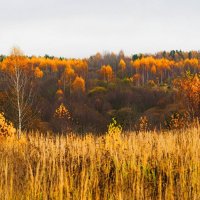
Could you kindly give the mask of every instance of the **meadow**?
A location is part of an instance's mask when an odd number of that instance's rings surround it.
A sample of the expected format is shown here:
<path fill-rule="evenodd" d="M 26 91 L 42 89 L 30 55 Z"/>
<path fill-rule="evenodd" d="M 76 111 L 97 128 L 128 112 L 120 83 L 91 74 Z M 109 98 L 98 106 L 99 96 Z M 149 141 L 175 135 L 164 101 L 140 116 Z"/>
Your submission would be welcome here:
<path fill-rule="evenodd" d="M 30 200 L 39 199 L 44 200 L 63 199 L 88 200 L 93 199 L 97 200 L 108 199 L 112 200 L 147 199 L 167 199 L 171 200 L 176 199 L 200 199 L 200 126 L 198 125 L 185 130 L 159 131 L 145 132 L 147 131 L 123 133 L 120 127 L 110 124 L 107 134 L 100 136 L 95 136 L 89 133 L 82 136 L 71 133 L 66 135 L 58 135 L 44 134 L 37 132 L 24 133 L 19 140 L 14 137 L 9 137 L 6 139 L 1 138 L 0 153 L 0 199 L 4 200 Z"/>

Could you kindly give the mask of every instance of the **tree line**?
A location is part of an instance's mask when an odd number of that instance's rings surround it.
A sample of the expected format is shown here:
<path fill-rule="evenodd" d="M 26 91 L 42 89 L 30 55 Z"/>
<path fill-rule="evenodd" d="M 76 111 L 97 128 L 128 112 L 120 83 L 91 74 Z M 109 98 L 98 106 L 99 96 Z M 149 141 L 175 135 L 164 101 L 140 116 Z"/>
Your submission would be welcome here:
<path fill-rule="evenodd" d="M 176 90 L 169 90 L 167 94 L 160 86 L 172 87 L 173 81 L 179 77 L 183 77 L 186 72 L 193 74 L 198 74 L 200 70 L 200 53 L 195 51 L 191 52 L 174 51 L 168 52 L 160 52 L 154 55 L 140 54 L 136 54 L 131 57 L 125 56 L 122 50 L 119 54 L 109 53 L 102 54 L 98 53 L 88 58 L 82 59 L 72 59 L 58 58 L 46 55 L 42 57 L 33 56 L 29 57 L 24 55 L 19 48 L 14 48 L 9 56 L 0 56 L 0 74 L 1 78 L 0 89 L 0 111 L 4 112 L 10 120 L 14 122 L 18 130 L 19 138 L 22 129 L 30 129 L 34 127 L 40 129 L 59 131 L 69 130 L 75 126 L 79 131 L 83 131 L 89 128 L 103 130 L 106 126 L 111 117 L 120 115 L 118 112 L 124 111 L 130 117 L 121 121 L 135 121 L 132 119 L 139 117 L 141 113 L 150 108 L 159 105 L 159 100 L 164 99 L 165 103 L 174 103 L 173 96 Z M 142 106 L 138 102 L 143 99 L 144 93 L 150 102 L 144 102 Z M 57 112 L 65 112 L 64 117 Z M 151 100 L 151 94 L 155 95 L 155 98 Z"/>

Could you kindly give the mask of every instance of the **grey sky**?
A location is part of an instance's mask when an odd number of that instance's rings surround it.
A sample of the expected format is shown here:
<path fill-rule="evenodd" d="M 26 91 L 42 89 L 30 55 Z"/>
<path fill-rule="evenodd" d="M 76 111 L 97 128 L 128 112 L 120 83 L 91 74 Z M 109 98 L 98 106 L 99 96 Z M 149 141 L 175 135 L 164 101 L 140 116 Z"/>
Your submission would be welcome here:
<path fill-rule="evenodd" d="M 200 50 L 200 14 L 199 10 L 200 6 L 200 0 L 110 0 L 0 0 L 0 54 L 9 54 L 11 47 L 18 45 L 27 55 L 41 55 L 48 54 L 57 56 L 72 57 L 87 57 L 97 52 L 112 51 L 117 53 L 122 50 L 129 55 L 140 52 L 151 53 L 163 50 L 179 49 L 186 50 Z"/>

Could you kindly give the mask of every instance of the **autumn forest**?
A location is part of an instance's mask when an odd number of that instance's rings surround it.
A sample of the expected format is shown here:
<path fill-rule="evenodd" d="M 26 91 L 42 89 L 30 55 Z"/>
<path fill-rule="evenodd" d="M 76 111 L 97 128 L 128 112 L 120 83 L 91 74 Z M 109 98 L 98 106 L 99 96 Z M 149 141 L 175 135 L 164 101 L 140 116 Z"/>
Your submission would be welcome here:
<path fill-rule="evenodd" d="M 38 130 L 46 132 L 48 131 L 57 133 L 74 131 L 81 134 L 88 132 L 100 134 L 106 131 L 111 119 L 114 118 L 120 123 L 123 129 L 128 131 L 141 129 L 141 123 L 145 123 L 145 128 L 152 130 L 161 128 L 168 129 L 178 126 L 182 126 L 181 121 L 190 121 L 199 115 L 199 108 L 200 104 L 199 95 L 199 78 L 198 74 L 200 70 L 200 53 L 195 51 L 187 52 L 178 51 L 160 52 L 153 55 L 143 54 L 136 54 L 132 56 L 125 56 L 122 50 L 118 54 L 112 53 L 96 54 L 88 58 L 82 59 L 74 59 L 58 58 L 46 55 L 43 57 L 25 56 L 19 48 L 13 48 L 12 53 L 7 56 L 0 56 L 0 74 L 1 78 L 0 87 L 0 110 L 4 113 L 5 117 L 14 123 L 16 127 L 22 130 Z M 172 124 L 178 120 L 180 124 Z"/>

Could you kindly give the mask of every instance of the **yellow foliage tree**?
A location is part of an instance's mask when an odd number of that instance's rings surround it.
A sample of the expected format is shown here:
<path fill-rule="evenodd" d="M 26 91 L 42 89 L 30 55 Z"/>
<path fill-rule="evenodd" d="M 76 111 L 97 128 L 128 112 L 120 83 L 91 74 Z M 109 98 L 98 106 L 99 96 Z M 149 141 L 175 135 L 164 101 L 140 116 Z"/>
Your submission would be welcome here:
<path fill-rule="evenodd" d="M 39 69 L 41 68 L 37 67 L 36 68 L 34 72 L 35 77 L 38 78 L 42 78 L 43 76 L 43 71 Z"/>
<path fill-rule="evenodd" d="M 62 102 L 59 107 L 55 110 L 54 117 L 61 119 L 67 118 L 68 119 L 72 118 L 71 117 L 70 114 L 68 110 L 64 105 Z"/>
<path fill-rule="evenodd" d="M 122 71 L 124 71 L 126 68 L 126 64 L 124 60 L 122 58 L 119 63 L 119 66 Z"/>
<path fill-rule="evenodd" d="M 72 84 L 72 87 L 75 92 L 83 92 L 84 94 L 85 90 L 85 80 L 81 77 L 77 76 Z"/>
<path fill-rule="evenodd" d="M 124 72 L 126 68 L 126 64 L 124 60 L 122 59 L 120 59 L 119 65 L 118 65 L 122 74 L 122 78 L 124 76 Z"/>
<path fill-rule="evenodd" d="M 132 62 L 130 63 L 132 67 L 136 72 L 136 75 L 139 71 L 140 67 L 140 60 L 138 59 L 134 61 L 130 61 Z"/>
<path fill-rule="evenodd" d="M 23 55 L 22 51 L 18 48 L 13 48 L 11 53 L 10 56 L 6 57 L 3 61 L 1 65 L 1 70 L 6 71 L 6 72 L 14 74 L 20 70 L 26 71 L 25 70 L 27 69 L 28 65 L 28 59 Z"/>
<path fill-rule="evenodd" d="M 156 74 L 157 70 L 155 65 L 154 64 L 151 68 L 151 72 L 154 74 Z"/>
<path fill-rule="evenodd" d="M 59 107 L 55 110 L 54 117 L 56 119 L 58 123 L 55 125 L 57 126 L 61 127 L 58 130 L 62 132 L 66 131 L 70 129 L 70 124 L 71 116 L 68 109 L 67 108 L 62 102 Z"/>
<path fill-rule="evenodd" d="M 103 76 L 104 80 L 105 81 L 109 82 L 112 78 L 113 72 L 112 67 L 109 65 L 103 65 L 100 70 L 100 74 Z"/>
<path fill-rule="evenodd" d="M 66 67 L 64 72 L 62 76 L 62 77 L 64 84 L 64 93 L 66 89 L 66 85 L 68 82 L 69 86 L 69 92 L 71 95 L 72 80 L 73 80 L 75 76 L 75 72 L 73 68 L 69 65 L 66 66 L 68 67 Z"/>

